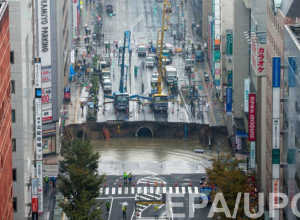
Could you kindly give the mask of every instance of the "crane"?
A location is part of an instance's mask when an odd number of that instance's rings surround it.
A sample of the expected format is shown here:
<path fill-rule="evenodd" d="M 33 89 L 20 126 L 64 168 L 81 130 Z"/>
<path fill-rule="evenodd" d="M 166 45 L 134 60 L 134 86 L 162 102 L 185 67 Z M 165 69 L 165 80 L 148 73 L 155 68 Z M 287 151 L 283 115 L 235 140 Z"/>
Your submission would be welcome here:
<path fill-rule="evenodd" d="M 130 36 L 131 32 L 129 31 L 125 31 L 124 34 L 124 42 L 123 47 L 119 47 L 118 64 L 121 68 L 121 73 L 120 77 L 119 90 L 118 92 L 114 92 L 112 96 L 106 95 L 103 97 L 107 98 L 112 99 L 115 101 L 105 102 L 104 101 L 104 105 L 108 103 L 114 103 L 115 111 L 120 110 L 126 110 L 127 113 L 129 110 L 129 102 L 131 98 L 133 98 L 137 97 L 137 95 L 133 95 L 129 96 L 129 95 L 126 91 L 126 85 L 124 88 L 124 85 L 125 67 L 126 67 L 128 72 L 128 67 L 125 63 L 125 49 L 127 48 L 129 53 L 130 51 Z M 125 78 L 127 83 L 127 73 Z"/>

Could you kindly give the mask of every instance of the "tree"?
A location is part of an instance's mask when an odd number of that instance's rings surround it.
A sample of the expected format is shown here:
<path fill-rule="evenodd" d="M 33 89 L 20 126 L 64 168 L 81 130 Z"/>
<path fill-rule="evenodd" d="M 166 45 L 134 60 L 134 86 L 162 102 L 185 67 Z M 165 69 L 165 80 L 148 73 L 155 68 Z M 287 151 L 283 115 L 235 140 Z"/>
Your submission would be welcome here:
<path fill-rule="evenodd" d="M 59 163 L 65 175 L 59 175 L 60 184 L 59 185 L 59 189 L 65 199 L 63 200 L 59 200 L 59 204 L 70 220 L 77 220 L 100 219 L 100 214 L 104 212 L 100 208 L 101 203 L 97 202 L 95 198 L 99 196 L 99 190 L 105 176 L 103 175 L 99 177 L 97 169 L 98 169 L 98 161 L 100 157 L 99 152 L 93 152 L 93 148 L 89 141 L 86 141 L 77 139 L 76 141 L 63 142 L 64 160 Z"/>
<path fill-rule="evenodd" d="M 212 167 L 206 169 L 207 175 L 208 175 L 209 185 L 216 186 L 212 193 L 213 201 L 217 193 L 222 193 L 228 206 L 231 215 L 233 214 L 238 193 L 240 192 L 242 193 L 240 202 L 238 208 L 236 219 L 248 219 L 244 211 L 244 193 L 250 193 L 250 210 L 255 209 L 257 205 L 257 201 L 256 196 L 253 192 L 254 188 L 253 187 L 252 176 L 245 175 L 239 167 L 239 160 L 232 160 L 229 157 L 225 158 L 220 158 L 222 160 L 212 159 Z M 224 213 L 215 213 L 214 219 L 227 219 Z M 217 207 L 222 207 L 221 203 L 219 202 Z"/>

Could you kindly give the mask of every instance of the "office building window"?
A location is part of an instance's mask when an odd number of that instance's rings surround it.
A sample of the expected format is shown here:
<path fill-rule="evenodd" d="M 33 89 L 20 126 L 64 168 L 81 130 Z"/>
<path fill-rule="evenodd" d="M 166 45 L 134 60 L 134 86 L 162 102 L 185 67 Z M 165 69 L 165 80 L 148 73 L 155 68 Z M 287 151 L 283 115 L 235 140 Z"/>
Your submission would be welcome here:
<path fill-rule="evenodd" d="M 10 63 L 14 64 L 14 51 L 10 51 Z"/>
<path fill-rule="evenodd" d="M 15 93 L 15 81 L 13 80 L 11 80 L 11 93 Z"/>
<path fill-rule="evenodd" d="M 12 172 L 13 180 L 13 181 L 17 181 L 17 169 L 14 168 Z"/>
<path fill-rule="evenodd" d="M 13 108 L 11 112 L 12 122 L 15 123 L 16 122 L 16 118 L 15 111 Z"/>
<path fill-rule="evenodd" d="M 13 197 L 13 211 L 16 212 L 17 212 L 17 197 Z"/>
<path fill-rule="evenodd" d="M 12 151 L 15 152 L 16 152 L 16 140 L 14 137 L 12 140 Z"/>

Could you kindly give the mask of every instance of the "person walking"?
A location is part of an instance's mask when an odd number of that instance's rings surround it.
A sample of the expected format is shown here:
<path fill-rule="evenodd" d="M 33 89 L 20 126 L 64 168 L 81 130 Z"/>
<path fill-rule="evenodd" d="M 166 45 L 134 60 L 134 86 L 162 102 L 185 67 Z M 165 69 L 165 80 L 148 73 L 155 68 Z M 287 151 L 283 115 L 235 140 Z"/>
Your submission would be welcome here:
<path fill-rule="evenodd" d="M 107 54 L 108 47 L 108 44 L 105 44 L 105 49 Z"/>
<path fill-rule="evenodd" d="M 158 219 L 158 205 L 156 203 L 155 208 L 155 219 Z"/>
<path fill-rule="evenodd" d="M 82 111 L 83 113 L 84 107 L 84 103 L 82 102 L 80 103 Z"/>
<path fill-rule="evenodd" d="M 50 179 L 52 183 L 53 191 L 57 190 L 56 189 L 56 177 L 52 176 Z"/>
<path fill-rule="evenodd" d="M 46 191 L 49 187 L 49 179 L 47 175 L 46 176 L 44 179 L 46 186 Z"/>
<path fill-rule="evenodd" d="M 132 182 L 132 173 L 130 172 L 128 176 L 129 180 L 129 184 L 133 183 Z"/>
<path fill-rule="evenodd" d="M 110 44 L 108 42 L 107 48 L 108 46 L 108 51 L 111 52 L 110 49 Z"/>
<path fill-rule="evenodd" d="M 126 208 L 124 204 L 122 209 L 123 213 L 123 219 L 126 219 Z"/>
<path fill-rule="evenodd" d="M 187 8 L 187 0 L 185 0 L 185 8 Z"/>
<path fill-rule="evenodd" d="M 106 212 L 109 213 L 110 211 L 110 204 L 109 200 L 107 200 L 106 205 Z"/>
<path fill-rule="evenodd" d="M 86 59 L 84 57 L 83 62 L 84 66 L 86 63 Z"/>
<path fill-rule="evenodd" d="M 124 185 L 127 185 L 127 173 L 125 171 L 123 175 L 124 179 Z"/>

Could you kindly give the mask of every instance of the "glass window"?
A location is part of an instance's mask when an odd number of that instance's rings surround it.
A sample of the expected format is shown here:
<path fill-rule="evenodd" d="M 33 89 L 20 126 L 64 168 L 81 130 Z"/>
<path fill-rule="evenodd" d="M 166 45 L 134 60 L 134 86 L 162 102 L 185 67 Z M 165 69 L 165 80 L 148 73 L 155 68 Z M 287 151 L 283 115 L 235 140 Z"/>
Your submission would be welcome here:
<path fill-rule="evenodd" d="M 126 101 L 128 99 L 127 96 L 119 96 L 117 97 L 118 101 Z"/>
<path fill-rule="evenodd" d="M 15 93 L 15 81 L 13 80 L 11 80 L 11 93 Z"/>
<path fill-rule="evenodd" d="M 12 140 L 12 151 L 15 152 L 16 152 L 16 140 L 14 137 Z"/>
<path fill-rule="evenodd" d="M 12 122 L 15 123 L 16 122 L 16 118 L 15 111 L 16 110 L 12 109 L 11 114 Z"/>
<path fill-rule="evenodd" d="M 10 51 L 10 63 L 14 64 L 14 51 Z"/>
<path fill-rule="evenodd" d="M 14 181 L 18 180 L 17 179 L 17 170 L 14 168 L 12 171 L 13 182 Z"/>
<path fill-rule="evenodd" d="M 13 197 L 13 212 L 17 212 L 17 197 Z"/>

